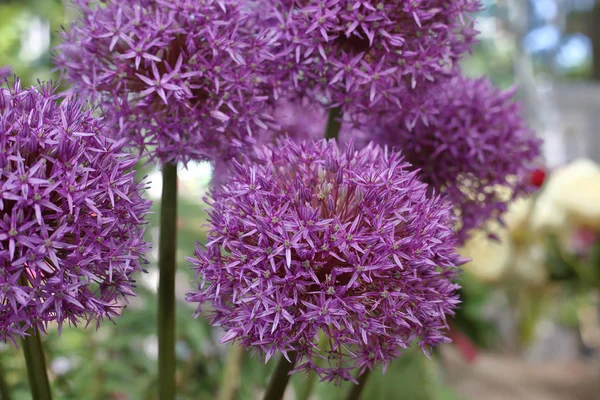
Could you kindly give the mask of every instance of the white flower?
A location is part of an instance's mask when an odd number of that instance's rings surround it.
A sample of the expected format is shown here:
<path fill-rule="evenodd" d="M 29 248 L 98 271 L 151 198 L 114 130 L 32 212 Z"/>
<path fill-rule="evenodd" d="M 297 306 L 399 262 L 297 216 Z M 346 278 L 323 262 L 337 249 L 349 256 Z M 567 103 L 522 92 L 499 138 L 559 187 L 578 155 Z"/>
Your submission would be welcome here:
<path fill-rule="evenodd" d="M 532 218 L 533 229 L 555 229 L 564 227 L 570 219 L 585 225 L 600 226 L 600 166 L 589 159 L 579 159 L 557 170 L 550 176 L 546 185 L 539 197 Z"/>
<path fill-rule="evenodd" d="M 482 282 L 491 283 L 501 280 L 509 267 L 514 249 L 509 233 L 504 228 L 495 233 L 501 241 L 495 241 L 490 239 L 485 232 L 478 232 L 471 237 L 459 251 L 462 256 L 470 258 L 472 261 L 464 265 L 463 269 L 474 276 Z"/>

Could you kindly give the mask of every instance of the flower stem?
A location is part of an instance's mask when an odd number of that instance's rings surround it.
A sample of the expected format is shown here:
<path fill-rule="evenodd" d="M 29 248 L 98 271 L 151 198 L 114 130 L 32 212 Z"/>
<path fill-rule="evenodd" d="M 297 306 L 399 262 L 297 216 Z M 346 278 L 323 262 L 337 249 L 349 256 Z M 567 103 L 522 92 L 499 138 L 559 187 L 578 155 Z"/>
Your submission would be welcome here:
<path fill-rule="evenodd" d="M 262 400 L 282 400 L 285 390 L 290 378 L 289 373 L 294 367 L 297 355 L 297 352 L 289 352 L 288 355 L 290 359 L 291 363 L 287 361 L 285 357 L 281 357 L 272 376 L 267 390 Z"/>
<path fill-rule="evenodd" d="M 325 132 L 325 136 L 324 134 L 325 139 L 333 139 L 337 140 L 341 127 L 341 121 L 342 113 L 341 106 L 339 106 L 334 108 L 330 109 L 327 122 Z"/>
<path fill-rule="evenodd" d="M 32 397 L 33 400 L 52 400 L 50 385 L 46 369 L 46 364 L 45 357 L 39 334 L 34 328 L 28 330 L 28 336 L 23 337 L 23 349 L 27 367 L 28 376 Z"/>
<path fill-rule="evenodd" d="M 5 373 L 0 359 L 0 399 L 5 400 L 11 400 L 12 398 L 11 396 L 9 387 L 7 382 L 5 378 Z"/>
<path fill-rule="evenodd" d="M 177 212 L 177 166 L 172 164 L 164 164 L 162 172 L 162 192 L 160 210 L 159 263 L 158 312 L 158 342 L 159 352 L 158 356 L 159 386 L 159 400 L 175 400 L 175 376 L 176 369 L 175 346 L 175 288 L 176 254 Z"/>
<path fill-rule="evenodd" d="M 347 397 L 346 400 L 359 400 L 362 392 L 365 386 L 366 386 L 366 382 L 370 374 L 370 370 L 367 369 L 358 379 L 358 384 L 353 386 L 349 392 Z"/>
<path fill-rule="evenodd" d="M 310 397 L 314 388 L 317 379 L 317 375 L 314 371 L 309 371 L 307 375 L 307 377 L 303 384 L 301 388 L 301 391 L 298 397 L 298 400 L 308 400 Z"/>
<path fill-rule="evenodd" d="M 303 385 L 302 385 L 298 400 L 308 400 L 312 392 L 317 381 L 317 374 L 313 371 L 309 371 L 306 379 Z M 319 342 L 318 346 L 320 350 L 324 353 L 328 351 L 330 347 L 329 339 L 327 335 L 321 330 L 319 333 Z M 316 366 L 320 367 L 324 359 L 318 358 L 315 362 Z"/>
<path fill-rule="evenodd" d="M 227 360 L 223 374 L 222 379 L 217 398 L 219 400 L 234 400 L 236 396 L 236 392 L 238 391 L 240 382 L 240 374 L 241 364 L 243 359 L 244 349 L 241 345 L 235 344 L 230 349 L 228 355 Z"/>

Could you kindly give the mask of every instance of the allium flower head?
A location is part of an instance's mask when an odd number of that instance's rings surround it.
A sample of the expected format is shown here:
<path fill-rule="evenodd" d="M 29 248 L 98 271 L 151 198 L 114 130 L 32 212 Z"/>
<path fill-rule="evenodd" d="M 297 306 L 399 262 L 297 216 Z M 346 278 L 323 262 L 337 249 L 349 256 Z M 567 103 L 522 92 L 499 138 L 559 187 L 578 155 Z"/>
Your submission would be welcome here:
<path fill-rule="evenodd" d="M 479 0 L 401 0 L 379 1 L 329 0 L 288 0 L 284 1 L 262 0 L 266 9 L 274 10 L 265 20 L 277 33 L 281 45 L 278 54 L 278 67 L 273 76 L 273 84 L 277 95 L 279 88 L 287 88 L 290 82 L 298 90 L 313 94 L 317 97 L 325 97 L 328 106 L 370 111 L 377 105 L 387 107 L 399 107 L 403 99 L 417 86 L 422 87 L 446 72 L 469 49 L 477 32 L 473 29 L 469 14 L 480 9 Z"/>
<path fill-rule="evenodd" d="M 496 219 L 500 221 L 510 201 L 531 192 L 534 188 L 529 178 L 540 155 L 540 142 L 526 124 L 518 103 L 514 101 L 515 89 L 503 91 L 498 89 L 486 78 L 472 79 L 457 75 L 427 95 L 436 112 L 418 120 L 405 117 L 393 118 L 382 131 L 378 140 L 382 143 L 402 149 L 404 155 L 413 166 L 420 169 L 419 178 L 433 187 L 437 192 L 445 193 L 453 203 L 462 223 L 458 234 L 460 241 L 464 241 L 473 228 L 485 228 L 485 221 Z M 506 196 L 507 190 L 512 195 Z"/>
<path fill-rule="evenodd" d="M 66 99 L 59 104 L 51 86 L 22 90 L 18 79 L 12 88 L 0 88 L 0 341 L 13 340 L 31 326 L 44 331 L 48 323 L 57 322 L 60 329 L 65 322 L 75 325 L 80 320 L 112 318 L 120 308 L 117 302 L 121 296 L 133 295 L 132 273 L 141 269 L 140 258 L 149 247 L 142 239 L 144 219 L 150 205 L 140 194 L 144 187 L 136 181 L 131 167 L 138 161 L 135 157 L 123 152 L 123 141 L 118 142 L 103 136 L 104 128 L 80 100 Z"/>
<path fill-rule="evenodd" d="M 235 340 L 269 358 L 278 350 L 285 353 L 298 351 L 297 370 L 313 370 L 331 380 L 352 379 L 352 369 L 361 371 L 390 361 L 416 338 L 424 349 L 445 341 L 446 315 L 451 314 L 458 301 L 452 280 L 463 260 L 454 252 L 451 209 L 441 198 L 427 196 L 427 188 L 399 155 L 372 145 L 355 152 L 351 146 L 341 152 L 333 141 L 297 142 L 286 139 L 273 146 L 258 148 L 256 156 L 259 162 L 235 163 L 229 183 L 213 194 L 208 241 L 205 248 L 198 246 L 196 256 L 190 259 L 200 277 L 199 289 L 188 297 L 188 301 L 200 303 L 199 313 L 206 303 L 210 304 L 211 322 L 227 331 L 222 341 Z M 325 336 L 331 348 L 324 350 L 318 348 L 319 336 Z"/>
<path fill-rule="evenodd" d="M 264 80 L 262 69 L 270 55 L 269 50 L 272 39 L 264 35 L 248 18 L 249 11 L 238 0 L 125 0 L 73 0 L 82 13 L 68 32 L 63 33 L 63 43 L 59 46 L 55 63 L 66 71 L 66 77 L 74 84 L 75 89 L 95 99 L 106 116 L 116 123 L 115 135 L 130 137 L 130 144 L 139 148 L 146 154 L 163 162 L 171 162 L 228 157 L 246 143 L 257 130 L 265 127 L 269 117 L 264 111 L 265 96 L 261 96 L 257 88 Z"/>

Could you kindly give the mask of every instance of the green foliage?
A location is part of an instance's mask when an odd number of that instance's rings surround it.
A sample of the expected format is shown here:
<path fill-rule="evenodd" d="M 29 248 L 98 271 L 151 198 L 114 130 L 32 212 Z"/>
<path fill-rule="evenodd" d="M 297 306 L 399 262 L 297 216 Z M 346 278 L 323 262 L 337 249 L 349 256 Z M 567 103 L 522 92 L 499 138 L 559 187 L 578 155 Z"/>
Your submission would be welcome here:
<path fill-rule="evenodd" d="M 381 369 L 377 370 L 370 375 L 363 393 L 362 398 L 367 399 L 406 400 L 459 400 L 450 388 L 441 381 L 437 363 L 435 359 L 429 360 L 425 357 L 419 348 L 414 347 L 409 349 L 401 356 L 390 364 L 385 374 L 381 374 Z M 315 386 L 314 394 L 320 399 L 337 400 L 343 400 L 351 387 L 351 383 L 346 383 L 338 387 L 330 384 L 320 383 Z M 295 380 L 302 382 L 301 375 Z"/>
<path fill-rule="evenodd" d="M 60 30 L 62 25 L 66 25 L 69 21 L 74 10 L 66 7 L 62 0 L 14 0 L 0 2 L 0 66 L 10 65 L 14 72 L 21 78 L 23 85 L 28 86 L 36 83 L 38 79 L 43 81 L 58 79 L 58 73 L 52 71 L 51 58 L 51 48 L 57 44 L 58 38 L 54 33 Z M 51 33 L 48 46 L 43 46 L 47 33 Z M 30 35 L 37 26 L 40 36 Z"/>
<path fill-rule="evenodd" d="M 548 253 L 546 262 L 551 280 L 558 282 L 566 282 L 571 287 L 581 290 L 598 289 L 600 286 L 600 243 L 596 243 L 590 250 L 589 254 L 582 256 L 578 256 L 571 254 L 564 250 L 555 235 L 551 234 L 546 236 L 547 252 Z"/>
<path fill-rule="evenodd" d="M 486 304 L 489 297 L 490 289 L 488 286 L 480 282 L 470 274 L 465 272 L 462 276 L 460 281 L 461 287 L 460 294 L 461 306 L 456 312 L 453 322 L 454 326 L 472 340 L 478 347 L 491 347 L 496 340 L 496 330 L 493 324 L 482 317 L 483 312 L 483 308 Z"/>

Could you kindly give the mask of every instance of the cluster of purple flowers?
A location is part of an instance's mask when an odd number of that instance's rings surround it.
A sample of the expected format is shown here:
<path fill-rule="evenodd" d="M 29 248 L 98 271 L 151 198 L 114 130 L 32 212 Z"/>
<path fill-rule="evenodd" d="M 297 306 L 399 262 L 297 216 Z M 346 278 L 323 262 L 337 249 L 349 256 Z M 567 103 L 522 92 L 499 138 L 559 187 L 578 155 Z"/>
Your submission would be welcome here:
<path fill-rule="evenodd" d="M 238 0 L 156 0 L 100 1 L 74 0 L 82 14 L 70 30 L 63 33 L 63 42 L 58 48 L 55 63 L 66 71 L 66 77 L 75 84 L 76 90 L 95 100 L 109 119 L 116 135 L 128 137 L 132 146 L 141 149 L 145 155 L 165 163 L 203 159 L 231 158 L 262 129 L 266 129 L 271 114 L 265 111 L 265 98 L 260 89 L 267 61 L 272 58 L 270 45 L 273 40 L 251 20 L 248 7 Z"/>
<path fill-rule="evenodd" d="M 49 322 L 57 322 L 59 330 L 65 321 L 74 325 L 83 320 L 110 318 L 118 314 L 120 297 L 134 295 L 132 273 L 141 269 L 140 259 L 149 248 L 142 238 L 144 218 L 151 204 L 140 196 L 145 186 L 136 181 L 133 167 L 138 158 L 123 152 L 123 141 L 109 140 L 99 122 L 81 101 L 67 98 L 60 102 L 51 85 L 22 90 L 18 79 L 11 88 L 0 88 L 0 341 L 13 341 L 31 327 L 44 332 Z"/>
<path fill-rule="evenodd" d="M 349 372 L 356 368 L 364 370 L 393 359 L 416 338 L 424 349 L 448 340 L 440 333 L 446 326 L 446 317 L 458 304 L 453 278 L 463 260 L 454 251 L 451 206 L 441 198 L 427 196 L 427 188 L 398 154 L 371 145 L 357 152 L 350 146 L 341 152 L 333 141 L 297 142 L 287 139 L 274 146 L 258 148 L 251 161 L 234 164 L 229 183 L 213 194 L 207 248 L 198 246 L 196 257 L 189 259 L 197 268 L 201 283 L 199 290 L 189 296 L 188 301 L 211 304 L 211 322 L 227 330 L 224 340 L 238 339 L 243 345 L 265 352 L 267 359 L 276 351 L 296 351 L 302 361 L 296 369 L 311 369 L 331 380 L 354 379 Z M 319 348 L 319 334 L 325 336 L 330 348 L 326 351 Z"/>
<path fill-rule="evenodd" d="M 473 79 L 457 75 L 429 92 L 422 93 L 422 97 L 435 113 L 427 114 L 427 119 L 414 120 L 410 112 L 388 117 L 382 122 L 375 138 L 378 142 L 390 145 L 401 151 L 414 167 L 419 169 L 419 177 L 435 191 L 446 194 L 452 202 L 460 220 L 457 234 L 462 243 L 473 229 L 485 228 L 486 222 L 495 219 L 501 221 L 501 217 L 513 199 L 527 194 L 535 189 L 529 178 L 540 151 L 540 142 L 526 125 L 519 106 L 513 99 L 516 89 L 503 91 L 496 88 L 487 78 Z M 507 188 L 512 197 L 508 201 L 506 194 Z"/>
<path fill-rule="evenodd" d="M 378 1 L 322 0 L 74 0 L 82 14 L 64 34 L 55 59 L 77 91 L 93 99 L 105 116 L 108 135 L 124 138 L 129 146 L 162 163 L 213 160 L 221 172 L 216 181 L 226 182 L 212 192 L 208 243 L 190 259 L 200 277 L 199 288 L 187 298 L 208 309 L 212 323 L 225 329 L 225 340 L 236 340 L 269 358 L 277 351 L 299 353 L 296 370 L 310 369 L 330 380 L 354 379 L 350 372 L 388 363 L 416 339 L 424 350 L 445 341 L 446 318 L 457 305 L 455 277 L 462 260 L 453 248 L 490 219 L 500 219 L 508 204 L 498 191 L 501 186 L 517 197 L 530 192 L 526 178 L 539 153 L 539 144 L 523 120 L 512 91 L 499 91 L 488 80 L 462 78 L 456 62 L 470 49 L 476 35 L 470 15 L 481 8 L 478 0 L 400 0 Z M 82 147 L 103 143 L 80 171 L 90 183 L 78 198 L 66 186 L 48 182 L 52 173 L 52 182 L 74 182 L 66 159 L 56 157 L 38 134 L 17 136 L 33 140 L 46 164 L 23 164 L 35 172 L 29 192 L 57 190 L 46 214 L 12 197 L 3 197 L 18 215 L 29 215 L 26 231 L 33 230 L 16 253 L 11 227 L 0 238 L 0 260 L 18 271 L 40 265 L 33 273 L 27 273 L 29 285 L 7 284 L 1 311 L 16 320 L 37 309 L 39 320 L 77 318 L 84 303 L 87 315 L 111 316 L 116 293 L 129 293 L 129 273 L 138 267 L 136 257 L 143 247 L 136 224 L 147 208 L 129 174 L 122 175 L 134 160 L 116 162 L 103 170 L 115 171 L 107 181 L 91 160 L 119 159 L 121 142 L 73 132 L 89 132 L 93 128 L 68 131 L 69 121 L 99 129 L 86 112 L 67 118 L 67 111 L 81 110 L 81 103 L 38 107 L 54 110 L 46 140 L 76 137 Z M 328 109 L 342 117 L 339 144 L 322 140 Z M 38 247 L 37 236 L 57 245 L 39 260 L 27 261 Z M 110 243 L 118 254 L 100 254 L 112 228 L 122 239 Z M 86 272 L 85 259 L 96 268 L 90 273 L 57 274 L 63 268 Z M 100 296 L 91 296 L 81 274 L 94 282 Z M 54 289 L 44 289 L 49 283 L 66 288 L 58 304 Z M 21 179 L 12 163 L 9 189 Z M 94 241 L 77 259 L 79 241 Z M 39 104 L 53 104 L 43 92 Z M 14 217 L 0 210 L 4 222 Z M 326 348 L 319 344 L 319 337 L 326 337 Z M 72 294 L 85 291 L 84 300 Z M 115 181 L 127 188 L 112 188 Z"/>
<path fill-rule="evenodd" d="M 273 102 L 281 98 L 307 97 L 321 106 L 343 108 L 349 119 L 375 110 L 383 112 L 408 106 L 415 93 L 449 74 L 455 67 L 455 63 L 470 47 L 476 33 L 469 15 L 480 8 L 479 0 L 362 2 L 339 0 L 283 1 L 265 0 L 249 1 L 218 0 L 196 1 L 132 0 L 124 2 L 75 0 L 82 14 L 69 31 L 65 32 L 55 60 L 79 91 L 95 99 L 115 124 L 116 133 L 128 136 L 134 146 L 162 162 L 187 161 L 193 159 L 227 160 L 243 151 L 244 145 L 261 136 L 272 139 Z"/>
<path fill-rule="evenodd" d="M 288 0 L 284 1 L 262 0 L 266 11 L 265 24 L 275 31 L 280 43 L 277 52 L 276 66 L 269 77 L 277 94 L 289 90 L 290 84 L 299 92 L 317 99 L 328 107 L 339 107 L 354 114 L 378 110 L 385 111 L 403 106 L 404 101 L 414 90 L 447 74 L 464 53 L 468 51 L 477 31 L 473 29 L 470 14 L 480 9 L 479 0 L 419 0 L 365 1 L 343 0 Z"/>

